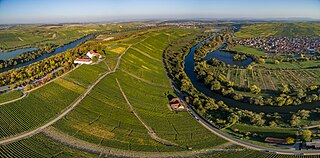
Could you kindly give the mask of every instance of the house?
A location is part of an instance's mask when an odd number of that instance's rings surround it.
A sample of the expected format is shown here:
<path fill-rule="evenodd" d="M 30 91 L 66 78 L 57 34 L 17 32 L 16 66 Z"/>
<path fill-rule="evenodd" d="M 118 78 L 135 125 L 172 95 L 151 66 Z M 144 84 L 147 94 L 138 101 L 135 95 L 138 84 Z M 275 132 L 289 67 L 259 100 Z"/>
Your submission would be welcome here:
<path fill-rule="evenodd" d="M 270 137 L 266 137 L 264 141 L 268 143 L 284 144 L 286 144 L 286 140 L 285 139 L 277 138 Z"/>
<path fill-rule="evenodd" d="M 320 149 L 320 139 L 315 139 L 317 140 L 312 140 L 312 142 L 306 142 L 306 147 L 309 148 Z"/>
<path fill-rule="evenodd" d="M 170 106 L 172 110 L 185 110 L 185 106 L 184 105 L 180 100 L 180 99 L 176 97 L 177 98 L 172 98 L 170 101 Z"/>
<path fill-rule="evenodd" d="M 96 56 L 97 57 L 100 59 L 102 58 L 101 54 L 98 53 L 93 50 L 90 50 L 86 55 L 91 59 Z"/>
<path fill-rule="evenodd" d="M 82 57 L 78 58 L 75 60 L 74 61 L 75 64 L 91 64 L 92 62 L 90 58 L 80 58 Z"/>

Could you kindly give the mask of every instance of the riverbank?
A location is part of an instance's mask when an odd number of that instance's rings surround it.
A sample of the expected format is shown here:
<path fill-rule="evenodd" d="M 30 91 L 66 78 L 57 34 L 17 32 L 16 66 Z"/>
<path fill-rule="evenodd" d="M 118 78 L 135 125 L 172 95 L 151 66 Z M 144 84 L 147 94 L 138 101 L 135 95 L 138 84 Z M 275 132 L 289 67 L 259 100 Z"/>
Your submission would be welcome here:
<path fill-rule="evenodd" d="M 280 107 L 276 106 L 259 106 L 234 100 L 230 98 L 225 97 L 220 94 L 214 92 L 207 88 L 204 83 L 198 82 L 198 78 L 196 73 L 194 71 L 195 64 L 194 57 L 195 50 L 203 43 L 211 38 L 215 37 L 213 36 L 212 36 L 208 38 L 198 43 L 198 44 L 191 48 L 189 53 L 185 58 L 184 70 L 191 82 L 197 90 L 210 97 L 216 100 L 217 101 L 222 101 L 228 106 L 233 108 L 237 108 L 245 110 L 249 110 L 255 112 L 276 113 L 274 112 L 281 113 L 285 113 L 296 112 L 303 109 L 308 110 L 314 109 L 320 106 L 319 102 L 304 103 L 299 105 L 293 106 L 284 106 Z M 208 54 L 205 58 L 206 60 L 211 58 L 212 57 L 216 57 L 215 53 L 222 53 L 219 48 L 218 50 L 217 50 Z M 220 60 L 224 61 L 226 59 L 220 58 Z M 246 62 L 244 62 L 244 64 L 249 64 Z M 225 55 L 224 58 L 226 57 Z"/>

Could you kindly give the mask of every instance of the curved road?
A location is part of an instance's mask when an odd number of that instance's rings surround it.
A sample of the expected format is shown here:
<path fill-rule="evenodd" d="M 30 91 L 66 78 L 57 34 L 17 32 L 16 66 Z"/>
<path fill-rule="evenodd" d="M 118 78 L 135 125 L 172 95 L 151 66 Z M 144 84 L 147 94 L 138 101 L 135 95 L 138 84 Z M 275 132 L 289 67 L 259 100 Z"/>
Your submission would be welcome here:
<path fill-rule="evenodd" d="M 27 96 L 28 93 L 23 93 L 23 95 L 21 97 L 8 101 L 1 103 L 0 102 L 0 106 L 3 105 L 8 104 L 14 102 L 15 102 L 22 99 Z"/>
<path fill-rule="evenodd" d="M 187 105 L 189 113 L 202 125 L 213 133 L 222 138 L 233 143 L 250 149 L 259 151 L 264 152 L 268 152 L 276 154 L 291 155 L 320 155 L 320 151 L 318 150 L 291 150 L 270 148 L 253 144 L 242 140 L 240 140 L 222 131 L 215 127 L 210 123 L 203 118 L 187 103 L 183 100 L 183 96 L 181 92 L 176 88 L 174 82 L 170 79 L 172 86 L 177 93 L 180 99 L 186 105 Z"/>

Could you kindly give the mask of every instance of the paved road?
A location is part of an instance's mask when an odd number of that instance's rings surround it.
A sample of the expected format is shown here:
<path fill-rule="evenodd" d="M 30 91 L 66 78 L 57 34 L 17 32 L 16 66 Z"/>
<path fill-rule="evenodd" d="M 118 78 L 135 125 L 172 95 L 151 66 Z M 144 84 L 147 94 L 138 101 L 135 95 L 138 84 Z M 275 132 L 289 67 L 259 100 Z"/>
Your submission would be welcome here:
<path fill-rule="evenodd" d="M 183 96 L 180 91 L 176 88 L 174 82 L 170 79 L 172 85 L 175 90 L 179 96 L 180 99 L 187 105 L 189 113 L 202 125 L 213 133 L 222 138 L 233 143 L 250 149 L 264 152 L 268 152 L 277 154 L 290 155 L 320 155 L 320 151 L 318 150 L 304 150 L 284 149 L 280 149 L 270 148 L 253 144 L 242 140 L 240 140 L 228 134 L 223 132 L 217 128 L 215 127 L 203 118 L 187 103 L 183 100 Z"/>
<path fill-rule="evenodd" d="M 15 102 L 22 99 L 27 96 L 28 93 L 23 93 L 23 95 L 21 97 L 8 101 L 1 103 L 0 102 L 0 106 L 3 105 L 8 104 L 14 102 Z"/>
<path fill-rule="evenodd" d="M 72 103 L 60 114 L 56 117 L 43 125 L 33 130 L 25 132 L 9 137 L 0 140 L 0 145 L 2 145 L 17 141 L 23 139 L 30 137 L 42 131 L 46 128 L 50 126 L 65 116 L 77 106 L 91 91 L 100 81 L 108 75 L 114 73 L 117 69 L 119 67 L 122 56 L 129 50 L 132 46 L 144 41 L 146 39 L 144 39 L 139 42 L 135 44 L 131 45 L 119 56 L 115 67 L 113 70 L 106 73 L 97 79 L 92 85 L 88 87 L 84 93 L 82 94 Z"/>

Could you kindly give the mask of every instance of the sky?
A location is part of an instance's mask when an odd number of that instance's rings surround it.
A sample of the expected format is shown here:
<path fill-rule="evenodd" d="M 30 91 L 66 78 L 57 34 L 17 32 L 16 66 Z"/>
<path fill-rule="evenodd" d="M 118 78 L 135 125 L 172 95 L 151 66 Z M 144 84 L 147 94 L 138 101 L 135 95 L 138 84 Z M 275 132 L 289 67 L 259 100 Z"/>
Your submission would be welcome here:
<path fill-rule="evenodd" d="M 163 19 L 182 19 L 205 18 L 212 18 L 216 19 L 229 18 L 235 19 L 240 18 L 252 18 L 256 19 L 271 18 L 307 18 L 320 19 L 320 0 L 0 0 L 0 24 L 33 23 L 51 23 L 74 22 L 98 22 L 132 20 Z"/>

